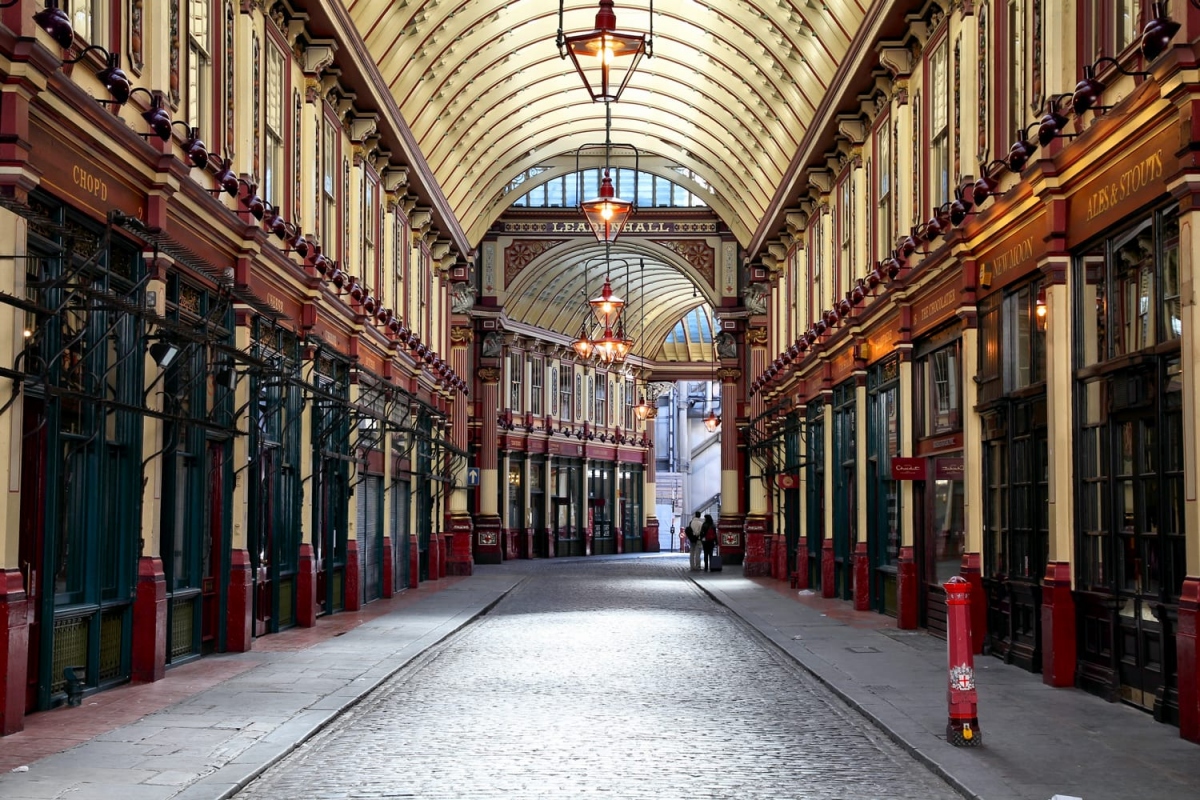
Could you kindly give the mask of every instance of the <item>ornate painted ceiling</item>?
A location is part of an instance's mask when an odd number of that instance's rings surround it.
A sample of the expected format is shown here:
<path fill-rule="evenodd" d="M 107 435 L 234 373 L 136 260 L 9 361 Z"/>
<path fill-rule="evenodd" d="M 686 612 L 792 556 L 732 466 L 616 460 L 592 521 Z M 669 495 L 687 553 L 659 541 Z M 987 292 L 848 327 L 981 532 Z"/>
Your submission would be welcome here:
<path fill-rule="evenodd" d="M 781 185 L 810 123 L 863 20 L 868 0 L 655 0 L 653 14 L 653 57 L 643 59 L 619 102 L 612 106 L 612 141 L 633 144 L 642 154 L 643 168 L 667 175 L 675 166 L 691 170 L 711 187 L 710 205 L 743 246 L 747 245 Z M 547 167 L 560 174 L 572 167 L 579 147 L 604 141 L 604 105 L 592 103 L 570 61 L 561 59 L 555 44 L 559 5 L 553 0 L 347 0 L 347 7 L 470 242 L 477 243 L 517 194 L 502 192 L 514 178 L 532 168 Z M 654 276 L 677 321 L 690 307 L 672 301 L 693 295 L 692 280 L 663 263 L 664 274 Z M 616 2 L 617 29 L 638 32 L 650 30 L 648 0 Z M 563 28 L 567 33 L 594 28 L 598 0 L 566 0 Z M 579 296 L 584 271 L 547 263 L 547 279 L 559 281 L 566 296 Z M 537 307 L 526 321 L 547 320 L 553 309 Z"/>

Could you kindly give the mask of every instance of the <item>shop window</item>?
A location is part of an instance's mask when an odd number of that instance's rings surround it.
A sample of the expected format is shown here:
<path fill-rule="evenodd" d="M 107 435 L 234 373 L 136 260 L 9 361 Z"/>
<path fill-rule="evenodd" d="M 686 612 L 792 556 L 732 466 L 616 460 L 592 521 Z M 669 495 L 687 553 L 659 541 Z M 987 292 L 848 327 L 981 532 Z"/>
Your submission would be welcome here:
<path fill-rule="evenodd" d="M 1004 297 L 1002 329 L 1008 337 L 1003 345 L 1004 387 L 1007 392 L 1016 391 L 1045 380 L 1045 318 L 1037 314 L 1037 298 L 1042 288 L 1041 282 L 1033 282 Z"/>
<path fill-rule="evenodd" d="M 920 436 L 934 436 L 956 431 L 961 428 L 960 341 L 956 341 L 937 350 L 920 359 L 917 364 L 920 400 L 922 405 L 918 419 Z"/>

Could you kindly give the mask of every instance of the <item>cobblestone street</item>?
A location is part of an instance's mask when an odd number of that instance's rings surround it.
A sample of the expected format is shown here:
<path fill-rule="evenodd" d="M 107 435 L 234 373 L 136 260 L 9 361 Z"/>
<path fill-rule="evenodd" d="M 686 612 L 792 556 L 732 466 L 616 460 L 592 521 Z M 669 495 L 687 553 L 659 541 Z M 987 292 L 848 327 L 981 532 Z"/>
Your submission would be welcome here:
<path fill-rule="evenodd" d="M 831 798 L 880 798 L 938 800 L 959 795 L 690 582 L 681 559 L 644 558 L 546 562 L 484 617 L 411 663 L 375 692 L 236 796 L 255 800 L 341 798 Z"/>

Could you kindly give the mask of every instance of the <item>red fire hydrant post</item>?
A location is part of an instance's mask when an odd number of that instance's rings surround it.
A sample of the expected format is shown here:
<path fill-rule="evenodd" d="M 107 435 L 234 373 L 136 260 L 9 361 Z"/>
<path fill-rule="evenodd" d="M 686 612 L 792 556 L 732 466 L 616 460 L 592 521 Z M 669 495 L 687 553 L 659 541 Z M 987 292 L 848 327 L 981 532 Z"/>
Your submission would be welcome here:
<path fill-rule="evenodd" d="M 947 601 L 947 645 L 949 676 L 948 687 L 948 708 L 947 741 L 956 746 L 979 746 L 983 743 L 977 715 L 977 696 L 973 661 L 970 622 L 970 585 L 963 577 L 955 576 L 943 585 Z"/>

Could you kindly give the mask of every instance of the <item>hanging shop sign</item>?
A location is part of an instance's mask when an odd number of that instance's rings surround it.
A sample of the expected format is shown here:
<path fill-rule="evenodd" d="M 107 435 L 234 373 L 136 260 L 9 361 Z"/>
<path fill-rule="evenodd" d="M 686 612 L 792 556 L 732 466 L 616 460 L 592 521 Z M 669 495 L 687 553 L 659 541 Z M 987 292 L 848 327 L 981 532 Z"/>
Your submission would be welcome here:
<path fill-rule="evenodd" d="M 927 459 L 918 457 L 892 457 L 891 462 L 891 476 L 893 480 L 902 481 L 923 481 L 927 479 Z"/>
<path fill-rule="evenodd" d="M 1153 202 L 1167 191 L 1167 179 L 1177 171 L 1179 161 L 1175 155 L 1179 136 L 1178 129 L 1168 124 L 1162 126 L 1147 138 L 1121 153 L 1115 153 L 1110 166 L 1074 190 L 1068 199 L 1068 246 L 1072 247 L 1089 239 Z"/>
<path fill-rule="evenodd" d="M 779 489 L 788 490 L 798 488 L 799 484 L 799 479 L 798 475 L 791 473 L 782 473 L 776 476 L 776 483 Z"/>

